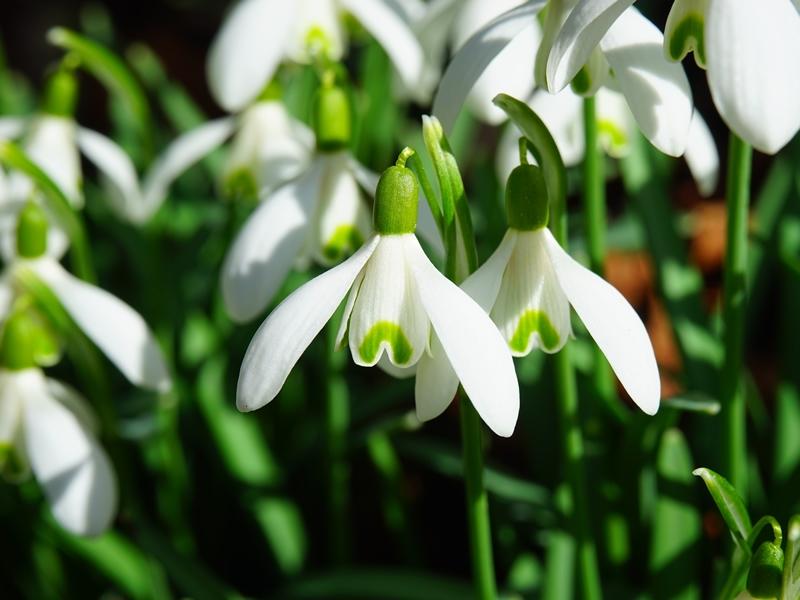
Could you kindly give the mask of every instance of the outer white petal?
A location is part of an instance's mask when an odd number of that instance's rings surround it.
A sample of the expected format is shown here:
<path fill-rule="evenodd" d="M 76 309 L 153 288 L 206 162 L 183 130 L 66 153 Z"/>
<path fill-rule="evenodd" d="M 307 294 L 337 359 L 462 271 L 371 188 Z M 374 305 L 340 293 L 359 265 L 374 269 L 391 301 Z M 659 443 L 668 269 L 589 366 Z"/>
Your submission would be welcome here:
<path fill-rule="evenodd" d="M 467 98 L 467 105 L 479 118 L 490 124 L 499 124 L 507 119 L 506 113 L 492 103 L 492 99 L 501 91 L 517 98 L 529 98 L 535 85 L 533 68 L 525 68 L 536 54 L 541 38 L 540 26 L 534 17 L 529 22 L 497 56 L 490 63 L 474 85 Z"/>
<path fill-rule="evenodd" d="M 70 118 L 47 115 L 41 115 L 32 121 L 24 143 L 25 149 L 32 161 L 38 165 L 59 187 L 76 208 L 83 206 L 82 179 L 79 154 L 76 145 L 76 123 Z"/>
<path fill-rule="evenodd" d="M 559 284 L 544 243 L 544 230 L 516 232 L 514 246 L 505 267 L 500 286 L 491 310 L 491 316 L 506 340 L 513 356 L 525 356 L 537 347 L 550 354 L 559 351 L 571 336 L 571 328 L 569 303 Z"/>
<path fill-rule="evenodd" d="M 245 224 L 226 255 L 221 274 L 221 285 L 226 309 L 233 319 L 240 322 L 249 321 L 264 310 L 285 279 L 307 238 L 310 216 L 319 194 L 321 175 L 320 164 L 316 164 L 301 177 L 282 186 L 270 196 L 264 199 Z"/>
<path fill-rule="evenodd" d="M 762 152 L 775 153 L 793 137 L 800 125 L 800 16 L 789 0 L 710 0 L 705 31 L 705 39 L 708 83 L 716 106 L 725 123 L 737 134 Z"/>
<path fill-rule="evenodd" d="M 643 323 L 635 311 L 620 292 L 600 277 L 570 257 L 560 246 L 549 231 L 545 230 L 546 247 L 552 261 L 557 278 L 572 305 L 595 341 L 608 360 L 613 370 L 626 390 L 637 405 L 646 413 L 651 415 L 657 412 L 660 399 L 660 379 L 652 344 Z"/>
<path fill-rule="evenodd" d="M 28 117 L 20 117 L 10 116 L 8 117 L 0 117 L 0 140 L 16 139 L 22 136 L 28 123 Z"/>
<path fill-rule="evenodd" d="M 406 248 L 409 265 L 417 280 L 421 299 L 436 334 L 441 341 L 445 353 L 471 401 L 484 421 L 496 434 L 507 437 L 513 433 L 519 410 L 519 389 L 513 362 L 504 339 L 482 308 L 463 291 L 437 271 L 424 254 L 416 239 L 409 237 Z M 423 395 L 432 388 L 420 380 L 422 365 L 420 364 L 416 389 L 418 403 L 429 404 L 430 400 Z"/>
<path fill-rule="evenodd" d="M 359 20 L 362 24 L 383 47 L 392 61 L 405 85 L 409 87 L 417 85 L 422 75 L 424 60 L 422 49 L 414 34 L 400 15 L 388 4 L 380 0 L 341 0 L 342 5 Z"/>
<path fill-rule="evenodd" d="M 245 170 L 252 173 L 259 192 L 269 191 L 298 175 L 308 166 L 314 146 L 314 136 L 312 131 L 302 123 L 292 117 L 280 101 L 260 101 L 247 108 L 241 116 L 224 170 L 223 178 L 229 177 L 237 171 Z"/>
<path fill-rule="evenodd" d="M 237 390 L 237 407 L 243 411 L 250 411 L 264 406 L 277 395 L 294 365 L 337 308 L 380 241 L 380 237 L 376 235 L 347 260 L 310 281 L 286 298 L 266 319 L 254 336 L 246 352 L 240 372 Z"/>
<path fill-rule="evenodd" d="M 367 207 L 355 176 L 348 166 L 351 160 L 348 153 L 341 152 L 336 154 L 324 155 L 319 159 L 322 165 L 322 177 L 319 198 L 313 218 L 311 235 L 309 239 L 311 254 L 318 263 L 325 265 L 334 264 L 357 248 L 371 234 L 371 214 Z"/>
<path fill-rule="evenodd" d="M 719 174 L 719 155 L 714 139 L 708 127 L 699 112 L 695 109 L 689 131 L 689 137 L 684 157 L 702 195 L 710 196 L 716 188 Z"/>
<path fill-rule="evenodd" d="M 272 77 L 283 56 L 298 13 L 297 3 L 283 0 L 242 0 L 231 11 L 213 42 L 208 56 L 206 69 L 211 92 L 217 102 L 227 111 L 236 112 L 255 99 Z"/>
<path fill-rule="evenodd" d="M 654 146 L 668 155 L 679 156 L 684 153 L 693 111 L 691 90 L 681 64 L 668 61 L 663 54 L 663 34 L 634 8 L 630 8 L 620 16 L 603 39 L 600 46 L 641 130 Z"/>
<path fill-rule="evenodd" d="M 24 398 L 19 389 L 19 383 L 25 379 L 20 372 L 12 372 L 0 367 L 0 448 L 14 446 L 17 439 L 22 421 L 24 402 Z"/>
<path fill-rule="evenodd" d="M 137 172 L 131 160 L 125 151 L 109 138 L 97 132 L 84 128 L 78 128 L 77 141 L 82 152 L 99 170 L 104 176 L 111 189 L 109 197 L 113 207 L 124 217 L 134 222 L 141 222 L 143 211 L 143 197 L 139 184 Z"/>
<path fill-rule="evenodd" d="M 108 527 L 116 511 L 117 501 L 116 480 L 108 457 L 91 434 L 67 408 L 49 396 L 40 373 L 31 370 L 30 375 L 37 375 L 41 381 L 31 382 L 25 404 L 25 438 L 27 454 L 34 474 L 47 495 L 55 517 L 64 528 L 79 535 L 99 535 Z"/>
<path fill-rule="evenodd" d="M 518 233 L 512 229 L 508 229 L 501 242 L 486 262 L 480 267 L 461 284 L 461 288 L 474 300 L 480 305 L 487 314 L 491 311 L 499 292 L 504 273 L 515 247 Z"/>
<path fill-rule="evenodd" d="M 96 436 L 100 431 L 100 424 L 90 404 L 79 392 L 67 385 L 55 379 L 47 378 L 45 379 L 47 391 L 50 396 L 68 409 L 78 420 L 84 429 Z"/>
<path fill-rule="evenodd" d="M 434 333 L 431 337 L 430 352 L 423 355 L 416 366 L 415 401 L 417 418 L 422 422 L 431 420 L 441 415 L 451 403 L 458 389 L 459 380 L 454 370 L 438 336 Z"/>
<path fill-rule="evenodd" d="M 81 281 L 67 272 L 54 259 L 42 258 L 28 263 L 36 275 L 48 285 L 81 330 L 94 342 L 131 382 L 142 387 L 163 392 L 169 390 L 171 382 L 162 353 L 154 336 L 140 315 L 117 297 L 99 288 Z"/>
<path fill-rule="evenodd" d="M 462 0 L 454 20 L 451 37 L 454 50 L 458 50 L 478 31 L 497 17 L 506 12 L 523 4 L 525 0 L 495 0 L 488 2 L 481 0 Z"/>
<path fill-rule="evenodd" d="M 451 61 L 442 79 L 434 101 L 433 112 L 440 120 L 444 129 L 449 132 L 453 125 L 467 96 L 486 69 L 498 54 L 533 20 L 545 4 L 545 0 L 531 0 L 526 3 L 499 16 L 469 39 Z"/>
<path fill-rule="evenodd" d="M 363 271 L 363 278 L 350 314 L 348 338 L 353 361 L 362 366 L 374 366 L 385 352 L 393 365 L 404 367 L 415 365 L 428 346 L 430 326 L 424 307 L 421 303 L 416 281 L 407 263 L 405 247 L 410 238 L 417 244 L 413 234 L 381 236 L 381 240 Z"/>
<path fill-rule="evenodd" d="M 159 209 L 166 197 L 169 187 L 176 178 L 198 161 L 224 142 L 233 132 L 235 122 L 234 118 L 222 118 L 201 125 L 181 135 L 170 144 L 149 169 L 143 181 L 142 190 L 143 199 L 139 214 L 130 214 L 132 220 L 139 223 L 146 221 Z"/>
<path fill-rule="evenodd" d="M 591 53 L 617 19 L 636 0 L 579 0 L 567 18 L 553 43 L 548 56 L 546 68 L 548 89 L 552 92 L 556 92 L 567 86 L 589 58 Z"/>

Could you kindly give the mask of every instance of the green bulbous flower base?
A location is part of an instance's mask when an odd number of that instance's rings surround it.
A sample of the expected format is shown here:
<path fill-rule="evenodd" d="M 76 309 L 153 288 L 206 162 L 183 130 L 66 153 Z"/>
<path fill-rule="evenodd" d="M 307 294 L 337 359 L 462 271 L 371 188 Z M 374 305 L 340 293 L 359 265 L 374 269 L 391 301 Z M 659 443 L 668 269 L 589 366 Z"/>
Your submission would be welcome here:
<path fill-rule="evenodd" d="M 20 257 L 31 259 L 44 255 L 47 249 L 48 221 L 43 209 L 35 202 L 29 201 L 23 208 L 18 217 L 17 228 L 17 252 Z"/>
<path fill-rule="evenodd" d="M 352 120 L 350 103 L 346 93 L 341 87 L 334 85 L 324 85 L 318 91 L 314 99 L 312 121 L 316 138 L 317 150 L 324 152 L 334 152 L 346 147 L 350 144 L 352 133 Z"/>
<path fill-rule="evenodd" d="M 758 548 L 753 556 L 747 581 L 747 591 L 755 598 L 774 598 L 779 596 L 781 591 L 784 562 L 784 553 L 780 546 L 771 542 L 764 542 Z"/>
<path fill-rule="evenodd" d="M 42 111 L 45 114 L 64 117 L 73 117 L 77 101 L 78 87 L 77 79 L 72 70 L 61 68 L 51 75 L 47 82 L 43 98 Z"/>
<path fill-rule="evenodd" d="M 395 165 L 387 169 L 381 176 L 376 189 L 373 217 L 374 228 L 380 235 L 406 234 L 414 233 L 416 228 L 419 191 L 419 185 L 415 174 L 409 169 L 404 166 Z"/>
<path fill-rule="evenodd" d="M 512 228 L 522 231 L 531 231 L 540 229 L 547 226 L 549 215 L 548 195 L 543 174 L 538 166 L 527 164 L 523 164 L 516 167 L 510 175 L 506 185 L 505 195 L 508 224 Z"/>

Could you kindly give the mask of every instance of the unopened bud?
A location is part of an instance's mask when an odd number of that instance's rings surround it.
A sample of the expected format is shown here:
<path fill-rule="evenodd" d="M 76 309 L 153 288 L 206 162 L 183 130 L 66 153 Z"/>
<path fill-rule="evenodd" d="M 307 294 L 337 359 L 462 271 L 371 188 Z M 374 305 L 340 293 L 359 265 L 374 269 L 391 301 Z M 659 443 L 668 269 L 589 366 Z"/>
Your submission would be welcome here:
<path fill-rule="evenodd" d="M 782 581 L 782 576 L 784 564 L 784 553 L 780 546 L 771 542 L 764 542 L 758 548 L 753 556 L 747 581 L 747 591 L 755 598 L 773 598 L 780 596 Z"/>

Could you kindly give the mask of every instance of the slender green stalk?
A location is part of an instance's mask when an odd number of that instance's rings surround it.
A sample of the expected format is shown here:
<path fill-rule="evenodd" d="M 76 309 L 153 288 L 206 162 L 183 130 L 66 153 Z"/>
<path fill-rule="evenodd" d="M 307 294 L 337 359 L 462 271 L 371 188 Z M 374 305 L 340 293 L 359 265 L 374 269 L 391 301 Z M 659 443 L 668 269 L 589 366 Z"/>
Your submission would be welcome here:
<path fill-rule="evenodd" d="M 748 144 L 731 132 L 729 142 L 726 193 L 727 215 L 727 241 L 724 267 L 723 312 L 725 354 L 723 363 L 721 396 L 723 423 L 723 471 L 734 487 L 746 500 L 746 434 L 744 389 L 742 377 L 743 359 L 743 343 L 745 328 L 747 251 L 747 232 L 752 149 Z"/>
<path fill-rule="evenodd" d="M 467 507 L 472 564 L 476 587 L 476 596 L 481 600 L 493 600 L 497 597 L 488 506 L 488 498 L 483 479 L 483 468 L 482 427 L 480 418 L 469 400 L 464 395 L 460 404 L 461 425 Z"/>
<path fill-rule="evenodd" d="M 605 183 L 603 164 L 604 157 L 599 139 L 595 96 L 584 98 L 583 114 L 585 141 L 585 155 L 583 165 L 583 203 L 585 223 L 585 231 L 590 267 L 598 275 L 603 276 L 606 253 L 605 235 L 607 226 Z M 609 366 L 599 347 L 595 346 L 594 351 L 593 387 L 611 415 L 622 422 L 629 416 L 616 397 L 615 383 Z"/>
<path fill-rule="evenodd" d="M 560 421 L 564 469 L 569 489 L 572 525 L 577 543 L 578 565 L 582 597 L 588 600 L 602 599 L 602 593 L 594 541 L 591 532 L 585 471 L 584 466 L 585 454 L 579 416 L 577 389 L 574 370 L 567 345 L 553 357 L 558 400 L 557 407 Z M 568 241 L 565 197 L 552 198 L 551 209 L 551 229 L 555 238 L 566 250 Z"/>

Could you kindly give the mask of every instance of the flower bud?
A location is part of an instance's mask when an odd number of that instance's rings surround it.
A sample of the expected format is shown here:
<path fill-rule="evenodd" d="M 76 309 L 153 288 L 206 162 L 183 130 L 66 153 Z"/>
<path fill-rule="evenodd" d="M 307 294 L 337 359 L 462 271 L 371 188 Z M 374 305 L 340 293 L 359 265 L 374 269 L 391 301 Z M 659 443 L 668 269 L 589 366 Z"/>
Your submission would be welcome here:
<path fill-rule="evenodd" d="M 73 116 L 77 99 L 78 87 L 77 80 L 73 72 L 68 69 L 61 68 L 51 75 L 47 81 L 43 99 L 42 112 L 46 114 L 65 117 L 69 117 Z"/>
<path fill-rule="evenodd" d="M 314 99 L 312 118 L 318 151 L 331 152 L 339 150 L 347 146 L 351 139 L 351 111 L 348 96 L 340 86 L 323 84 L 317 93 Z"/>
<path fill-rule="evenodd" d="M 511 228 L 523 231 L 531 231 L 540 229 L 548 224 L 549 210 L 547 191 L 542 171 L 538 166 L 527 164 L 521 164 L 514 169 L 510 175 L 506 185 L 505 197 L 508 223 Z"/>
<path fill-rule="evenodd" d="M 41 256 L 45 253 L 47 246 L 48 224 L 44 210 L 35 202 L 29 200 L 20 212 L 17 225 L 17 252 L 20 257 L 27 258 L 36 258 Z"/>
<path fill-rule="evenodd" d="M 753 556 L 747 581 L 747 591 L 755 598 L 772 598 L 777 597 L 781 594 L 782 577 L 784 562 L 784 554 L 780 546 L 771 542 L 764 542 L 758 548 Z"/>
<path fill-rule="evenodd" d="M 377 186 L 373 211 L 373 221 L 375 229 L 380 235 L 403 234 L 414 233 L 416 228 L 419 190 L 417 178 L 413 172 L 402 164 L 387 168 L 381 176 Z"/>
<path fill-rule="evenodd" d="M 22 312 L 16 312 L 8 318 L 3 328 L 0 343 L 0 366 L 10 370 L 23 370 L 36 366 L 36 339 L 38 328 L 31 318 Z"/>

